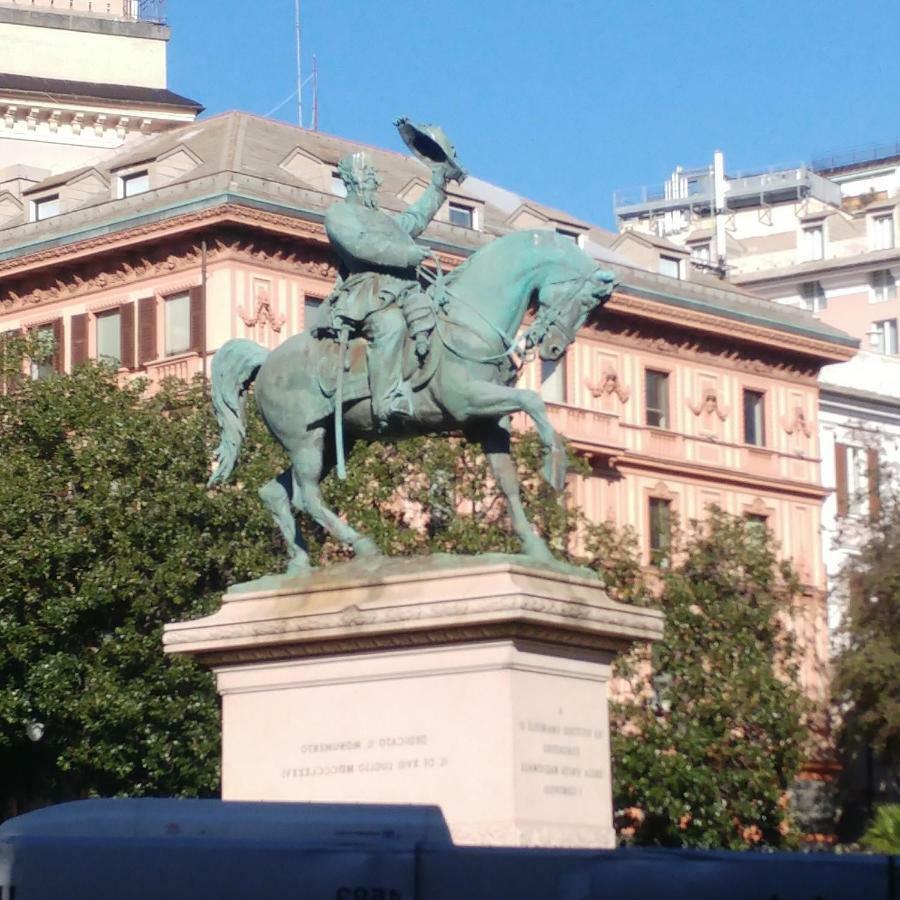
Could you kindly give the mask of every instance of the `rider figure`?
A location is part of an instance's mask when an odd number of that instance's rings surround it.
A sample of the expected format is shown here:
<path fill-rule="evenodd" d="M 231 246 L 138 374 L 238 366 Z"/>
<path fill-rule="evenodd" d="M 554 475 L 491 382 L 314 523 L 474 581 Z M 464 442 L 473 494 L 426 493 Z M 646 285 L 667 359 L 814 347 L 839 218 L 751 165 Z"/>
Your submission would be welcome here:
<path fill-rule="evenodd" d="M 347 190 L 346 200 L 332 204 L 325 215 L 325 229 L 340 262 L 338 283 L 329 299 L 330 322 L 321 324 L 339 332 L 345 328 L 366 338 L 368 370 L 374 419 L 383 430 L 392 414 L 403 412 L 411 414 L 411 400 L 402 383 L 402 353 L 407 330 L 415 341 L 420 365 L 428 352 L 428 337 L 435 324 L 430 299 L 424 294 L 415 270 L 431 252 L 413 241 L 425 229 L 446 199 L 446 183 L 457 175 L 449 163 L 434 164 L 431 184 L 421 197 L 400 214 L 392 215 L 378 209 L 377 191 L 381 181 L 366 152 L 356 152 L 339 161 L 338 172 Z"/>

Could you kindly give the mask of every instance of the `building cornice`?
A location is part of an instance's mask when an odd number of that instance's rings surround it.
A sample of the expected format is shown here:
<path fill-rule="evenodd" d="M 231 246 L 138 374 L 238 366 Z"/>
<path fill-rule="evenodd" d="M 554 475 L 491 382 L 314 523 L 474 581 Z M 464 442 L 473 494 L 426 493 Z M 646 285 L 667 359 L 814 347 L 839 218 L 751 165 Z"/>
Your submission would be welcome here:
<path fill-rule="evenodd" d="M 713 466 L 706 464 L 698 464 L 683 459 L 668 461 L 648 455 L 631 452 L 626 452 L 612 459 L 617 470 L 652 471 L 677 476 L 681 481 L 685 478 L 741 487 L 751 492 L 785 495 L 791 495 L 818 502 L 831 494 L 832 490 L 810 482 L 799 482 L 781 478 L 758 476 L 745 471 L 737 471 L 721 466 Z"/>
<path fill-rule="evenodd" d="M 764 345 L 780 350 L 812 357 L 823 362 L 843 362 L 852 358 L 856 351 L 855 340 L 852 346 L 813 338 L 799 333 L 797 329 L 768 327 L 748 321 L 727 310 L 706 313 L 693 307 L 686 301 L 677 303 L 678 312 L 673 314 L 671 298 L 660 300 L 649 298 L 646 291 L 638 290 L 626 284 L 618 288 L 606 306 L 609 310 L 705 331 L 718 337 Z"/>
<path fill-rule="evenodd" d="M 142 21 L 131 21 L 83 12 L 74 12 L 34 9 L 19 9 L 0 5 L 0 23 L 72 31 L 123 36 L 168 41 L 171 33 L 169 27 L 158 23 Z"/>

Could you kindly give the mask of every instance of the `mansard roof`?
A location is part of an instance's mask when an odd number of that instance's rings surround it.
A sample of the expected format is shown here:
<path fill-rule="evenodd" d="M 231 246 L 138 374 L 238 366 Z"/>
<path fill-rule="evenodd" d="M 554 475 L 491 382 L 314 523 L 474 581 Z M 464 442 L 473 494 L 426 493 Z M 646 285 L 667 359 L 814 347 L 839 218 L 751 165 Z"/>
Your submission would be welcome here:
<path fill-rule="evenodd" d="M 382 206 L 389 210 L 404 210 L 412 181 L 428 182 L 429 168 L 413 157 L 244 113 L 228 112 L 173 129 L 107 159 L 96 167 L 112 184 L 106 198 L 94 196 L 52 218 L 0 227 L 0 274 L 11 263 L 52 248 L 60 248 L 133 226 L 166 221 L 186 212 L 195 212 L 231 204 L 265 211 L 320 224 L 328 207 L 337 198 L 332 191 L 334 169 L 343 156 L 362 149 L 370 154 L 383 182 L 379 195 Z M 454 193 L 454 201 L 469 198 L 481 217 L 478 230 L 442 221 L 432 222 L 425 236 L 434 247 L 465 256 L 494 238 L 510 231 L 509 220 L 524 208 L 547 220 L 549 226 L 575 224 L 583 228 L 583 248 L 599 262 L 615 270 L 627 291 L 652 303 L 677 307 L 696 317 L 715 316 L 750 326 L 786 332 L 827 344 L 854 347 L 859 343 L 844 333 L 822 323 L 803 311 L 761 299 L 735 286 L 702 276 L 687 282 L 640 269 L 616 250 L 617 235 L 470 175 Z M 150 191 L 122 199 L 115 198 L 116 173 L 134 171 L 136 166 L 149 169 Z M 76 177 L 77 171 L 55 176 L 28 189 L 30 197 Z"/>

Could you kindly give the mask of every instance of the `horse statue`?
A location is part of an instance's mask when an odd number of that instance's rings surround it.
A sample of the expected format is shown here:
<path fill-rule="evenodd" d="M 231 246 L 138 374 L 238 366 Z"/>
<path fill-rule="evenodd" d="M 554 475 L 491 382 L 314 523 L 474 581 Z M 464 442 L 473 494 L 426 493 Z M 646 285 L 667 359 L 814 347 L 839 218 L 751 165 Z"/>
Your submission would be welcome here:
<path fill-rule="evenodd" d="M 531 527 L 521 500 L 519 482 L 510 454 L 510 415 L 522 411 L 532 419 L 544 450 L 543 476 L 557 491 L 563 490 L 567 466 L 565 446 L 552 425 L 539 393 L 513 386 L 522 363 L 515 358 L 536 350 L 543 360 L 559 360 L 590 313 L 611 295 L 616 280 L 570 239 L 550 231 L 532 230 L 510 233 L 481 248 L 456 269 L 434 278 L 427 292 L 436 313 L 431 352 L 424 368 L 417 366 L 412 341 L 407 339 L 404 376 L 409 379 L 409 416 L 391 419 L 385 432 L 373 416 L 366 374 L 365 340 L 351 340 L 345 360 L 336 343 L 302 331 L 271 351 L 247 339 L 231 339 L 216 352 L 212 364 L 212 403 L 222 433 L 210 485 L 226 481 L 236 465 L 245 428 L 245 400 L 252 383 L 256 404 L 270 432 L 285 450 L 292 464 L 258 491 L 287 543 L 289 576 L 310 569 L 309 557 L 291 508 L 304 512 L 359 556 L 379 555 L 376 543 L 347 524 L 323 501 L 319 483 L 337 462 L 344 430 L 350 441 L 397 440 L 415 435 L 462 432 L 467 440 L 479 442 L 508 505 L 512 526 L 526 555 L 544 564 L 556 561 L 547 545 Z M 520 341 L 516 339 L 531 301 L 537 301 L 536 316 Z"/>

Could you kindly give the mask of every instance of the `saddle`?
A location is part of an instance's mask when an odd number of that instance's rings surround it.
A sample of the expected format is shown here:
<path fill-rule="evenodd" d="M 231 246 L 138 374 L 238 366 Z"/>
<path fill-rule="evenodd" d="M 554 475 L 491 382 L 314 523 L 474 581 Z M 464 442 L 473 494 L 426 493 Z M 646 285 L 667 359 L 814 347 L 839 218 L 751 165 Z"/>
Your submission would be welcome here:
<path fill-rule="evenodd" d="M 408 334 L 403 344 L 402 377 L 402 391 L 411 397 L 428 385 L 438 370 L 443 354 L 443 346 L 440 341 L 431 340 L 429 353 L 421 367 L 415 351 L 415 344 Z M 347 344 L 342 392 L 344 402 L 371 399 L 367 364 L 366 339 L 361 337 L 351 337 Z M 318 348 L 317 379 L 322 394 L 331 401 L 336 393 L 340 348 L 339 340 L 322 337 L 317 340 Z"/>

